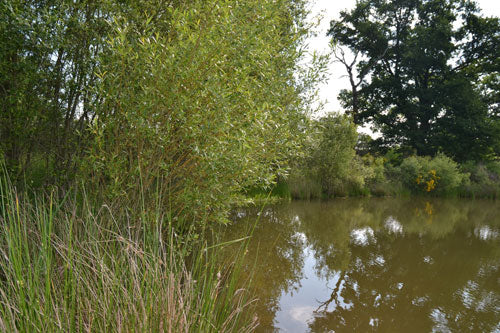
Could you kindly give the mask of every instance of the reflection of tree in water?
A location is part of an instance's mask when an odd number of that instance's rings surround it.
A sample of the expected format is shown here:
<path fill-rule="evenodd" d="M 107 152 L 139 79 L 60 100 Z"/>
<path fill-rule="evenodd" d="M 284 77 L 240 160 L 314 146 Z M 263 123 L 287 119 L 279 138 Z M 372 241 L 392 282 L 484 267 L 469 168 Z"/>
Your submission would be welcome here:
<path fill-rule="evenodd" d="M 498 244 L 500 228 L 500 206 L 488 201 L 413 199 L 336 200 L 331 202 L 295 202 L 266 209 L 260 216 L 244 262 L 243 274 L 253 274 L 253 281 L 259 301 L 256 308 L 260 322 L 259 331 L 273 331 L 273 324 L 281 295 L 299 286 L 304 262 L 304 247 L 309 245 L 316 260 L 316 273 L 327 280 L 332 293 L 319 300 L 318 310 L 310 324 L 310 331 L 362 332 L 367 331 L 394 332 L 428 332 L 434 327 L 441 331 L 491 331 L 499 321 L 500 305 L 499 287 L 500 248 Z M 247 235 L 247 228 L 254 225 L 258 210 L 247 209 L 239 212 L 243 217 L 235 218 L 236 222 L 225 230 L 224 240 L 236 239 Z"/>
<path fill-rule="evenodd" d="M 300 229 L 307 237 L 309 245 L 314 249 L 318 264 L 318 274 L 340 277 L 333 283 L 331 295 L 325 295 L 309 328 L 314 332 L 325 332 L 331 330 L 338 332 L 367 331 L 424 332 L 431 331 L 433 327 L 442 330 L 492 331 L 498 323 L 500 298 L 498 281 L 500 252 L 496 240 L 480 240 L 481 232 L 477 232 L 477 226 L 494 223 L 499 224 L 496 205 L 487 204 L 482 207 L 477 203 L 470 205 L 457 205 L 452 201 L 418 202 L 395 200 L 389 200 L 384 204 L 367 201 L 345 200 L 321 207 L 303 206 Z M 365 238 L 355 242 L 353 230 L 374 230 L 372 238 L 368 232 Z M 402 230 L 391 228 L 387 223 L 389 215 L 394 223 L 400 223 Z M 491 219 L 495 215 L 495 222 Z"/>
<path fill-rule="evenodd" d="M 290 288 L 297 287 L 302 275 L 302 270 L 304 258 L 303 253 L 303 240 L 300 235 L 296 233 L 296 221 L 287 209 L 281 209 L 277 206 L 272 209 L 266 209 L 256 217 L 259 210 L 253 209 L 241 210 L 236 222 L 225 230 L 224 240 L 237 239 L 248 234 L 247 228 L 256 226 L 244 261 L 243 274 L 252 276 L 252 284 L 255 289 L 255 294 L 258 299 L 256 310 L 259 315 L 259 331 L 272 331 L 275 315 L 279 308 L 278 302 L 282 291 L 287 292 Z M 258 217 L 258 224 L 254 223 Z"/>
<path fill-rule="evenodd" d="M 326 270 L 327 275 L 332 271 L 344 269 L 348 267 L 351 256 L 349 244 L 350 240 L 349 236 L 352 229 L 362 225 L 376 227 L 373 223 L 381 219 L 384 209 L 382 206 L 376 206 L 377 210 L 367 208 L 366 206 L 370 202 L 363 200 L 340 200 L 324 203 L 319 202 L 307 203 L 302 202 L 293 204 L 291 209 L 300 219 L 300 231 L 306 236 L 308 244 L 314 251 L 314 255 L 317 265 L 318 272 Z"/>
<path fill-rule="evenodd" d="M 313 332 L 323 332 L 330 328 L 336 331 L 366 331 L 429 332 L 434 325 L 432 315 L 436 321 L 449 327 L 470 327 L 478 331 L 491 330 L 498 322 L 498 315 L 494 307 L 500 300 L 495 278 L 499 274 L 498 265 L 498 256 L 491 258 L 494 253 L 494 244 L 475 239 L 468 239 L 464 236 L 442 239 L 439 246 L 435 246 L 435 241 L 426 236 L 420 237 L 414 235 L 394 238 L 383 233 L 376 233 L 376 241 L 364 246 L 352 245 L 352 263 L 337 284 L 342 286 L 338 292 L 331 295 L 331 304 L 320 309 L 310 327 Z M 460 299 L 468 286 L 475 294 L 468 297 L 469 307 L 465 306 Z M 349 306 L 335 306 L 340 296 Z M 484 303 L 483 308 L 479 309 L 480 303 Z M 481 292 L 485 297 L 476 294 Z"/>

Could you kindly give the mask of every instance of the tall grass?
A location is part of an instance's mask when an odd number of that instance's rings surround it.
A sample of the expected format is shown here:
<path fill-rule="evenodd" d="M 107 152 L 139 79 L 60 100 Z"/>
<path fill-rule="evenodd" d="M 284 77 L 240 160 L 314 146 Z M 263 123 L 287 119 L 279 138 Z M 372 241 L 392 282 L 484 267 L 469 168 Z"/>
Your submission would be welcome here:
<path fill-rule="evenodd" d="M 84 193 L 71 192 L 64 197 L 49 195 L 28 197 L 17 193 L 4 176 L 0 182 L 0 330 L 12 332 L 94 331 L 113 332 L 194 332 L 215 332 L 252 331 L 257 324 L 248 311 L 243 311 L 252 304 L 246 291 L 237 287 L 238 265 L 223 265 L 219 259 L 219 251 L 199 242 L 194 244 L 177 235 L 171 227 L 171 222 L 160 206 L 133 216 L 124 209 L 115 209 L 104 205 L 96 207 L 87 200 Z M 185 260 L 189 253 L 189 266 Z"/>

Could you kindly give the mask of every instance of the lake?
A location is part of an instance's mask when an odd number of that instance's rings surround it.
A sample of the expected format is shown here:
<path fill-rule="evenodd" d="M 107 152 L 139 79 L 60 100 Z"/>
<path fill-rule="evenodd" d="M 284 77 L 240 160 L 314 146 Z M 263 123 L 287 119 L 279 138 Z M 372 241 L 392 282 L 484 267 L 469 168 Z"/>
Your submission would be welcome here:
<path fill-rule="evenodd" d="M 342 199 L 326 202 L 294 202 L 261 208 L 240 209 L 234 212 L 233 224 L 226 228 L 223 238 L 227 241 L 245 236 L 254 227 L 243 265 L 242 279 L 251 276 L 255 294 L 259 301 L 255 305 L 260 324 L 258 332 L 500 332 L 500 202 L 485 200 L 444 199 L 371 199 Z M 233 251 L 227 246 L 228 253 Z"/>

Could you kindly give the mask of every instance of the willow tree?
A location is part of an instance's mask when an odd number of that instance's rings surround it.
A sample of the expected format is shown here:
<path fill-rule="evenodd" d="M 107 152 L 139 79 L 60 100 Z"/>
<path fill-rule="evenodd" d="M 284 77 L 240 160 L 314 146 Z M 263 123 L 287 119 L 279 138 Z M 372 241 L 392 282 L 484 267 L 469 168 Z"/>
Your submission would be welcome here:
<path fill-rule="evenodd" d="M 100 61 L 100 95 L 105 96 L 98 108 L 92 129 L 95 140 L 83 170 L 90 173 L 97 184 L 104 184 L 107 195 L 133 197 L 137 193 L 156 195 L 170 209 L 173 216 L 182 216 L 184 222 L 224 219 L 228 206 L 238 200 L 238 193 L 248 186 L 271 184 L 276 176 L 286 170 L 288 160 L 300 143 L 301 128 L 308 105 L 308 92 L 314 82 L 310 72 L 303 78 L 297 75 L 300 61 L 304 56 L 302 44 L 310 29 L 304 22 L 306 13 L 303 1 L 280 0 L 276 1 L 255 0 L 238 2 L 207 0 L 172 3 L 165 1 L 153 6 L 146 6 L 116 18 L 108 46 Z"/>

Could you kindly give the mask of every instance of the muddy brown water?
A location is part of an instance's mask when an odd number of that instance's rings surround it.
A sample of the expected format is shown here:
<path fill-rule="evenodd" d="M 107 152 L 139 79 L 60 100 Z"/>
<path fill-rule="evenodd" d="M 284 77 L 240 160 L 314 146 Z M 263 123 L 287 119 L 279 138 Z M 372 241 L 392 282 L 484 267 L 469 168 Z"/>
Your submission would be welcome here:
<path fill-rule="evenodd" d="M 243 266 L 243 277 L 251 275 L 257 301 L 256 309 L 260 324 L 258 332 L 500 332 L 500 202 L 487 200 L 441 199 L 342 199 L 325 202 L 294 202 L 260 208 L 240 209 L 234 212 L 233 222 L 225 231 L 223 240 L 227 241 L 245 236 L 250 228 L 254 228 Z"/>

